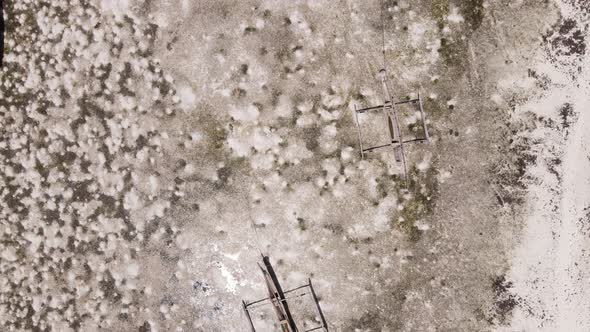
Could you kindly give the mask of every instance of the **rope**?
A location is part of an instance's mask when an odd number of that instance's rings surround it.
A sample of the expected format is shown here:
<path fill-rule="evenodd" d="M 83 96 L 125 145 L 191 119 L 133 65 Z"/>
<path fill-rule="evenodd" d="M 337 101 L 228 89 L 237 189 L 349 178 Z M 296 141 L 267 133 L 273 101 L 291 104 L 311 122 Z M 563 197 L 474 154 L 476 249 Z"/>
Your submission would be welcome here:
<path fill-rule="evenodd" d="M 245 196 L 248 203 L 248 216 L 250 223 L 251 226 L 254 231 L 256 239 L 256 242 L 255 247 L 263 257 L 263 253 L 259 246 L 260 242 L 261 244 L 260 238 L 260 234 L 259 234 L 253 219 L 252 216 L 252 205 L 248 193 L 246 193 Z"/>
<path fill-rule="evenodd" d="M 359 59 L 363 63 L 366 68 L 365 70 L 361 70 L 361 73 L 367 78 L 372 81 L 379 82 L 378 76 L 374 74 L 379 71 L 379 68 L 374 68 L 375 62 L 369 60 L 369 56 L 366 49 L 358 46 L 361 44 L 354 34 L 347 33 L 345 38 L 346 38 L 348 44 L 350 44 L 349 48 L 352 50 L 355 55 L 358 55 Z M 354 13 L 353 9 L 354 5 L 349 1 L 347 6 L 349 17 L 353 17 Z M 350 20 L 345 22 L 347 31 L 352 31 L 355 24 Z M 374 52 L 368 52 L 371 54 L 375 54 Z M 378 60 L 378 55 L 375 59 Z"/>
<path fill-rule="evenodd" d="M 387 76 L 386 63 L 385 38 L 385 23 L 384 4 L 383 0 L 380 0 L 380 13 L 382 32 L 382 44 L 383 66 L 383 71 L 384 69 Z M 407 167 L 404 148 L 402 143 L 403 139 L 402 131 L 400 129 L 397 117 L 397 115 L 395 115 L 396 126 L 396 130 L 399 132 L 400 146 L 404 171 L 404 182 L 406 189 L 408 186 L 408 182 Z M 390 98 L 393 98 L 393 94 L 389 91 Z M 387 90 L 389 90 L 389 86 L 386 85 Z M 390 100 L 393 106 L 394 101 Z"/>
<path fill-rule="evenodd" d="M 382 32 L 382 45 L 383 65 L 384 70 L 386 67 L 385 45 L 385 28 L 384 9 L 384 5 L 383 0 L 380 0 L 380 13 Z"/>

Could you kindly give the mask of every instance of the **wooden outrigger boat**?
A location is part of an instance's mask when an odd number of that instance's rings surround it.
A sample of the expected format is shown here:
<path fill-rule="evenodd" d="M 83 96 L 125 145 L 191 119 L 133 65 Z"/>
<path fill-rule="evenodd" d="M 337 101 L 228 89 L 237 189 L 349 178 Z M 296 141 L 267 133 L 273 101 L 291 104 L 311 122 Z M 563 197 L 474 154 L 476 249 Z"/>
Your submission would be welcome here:
<path fill-rule="evenodd" d="M 242 301 L 243 308 L 249 323 L 252 332 L 256 332 L 256 330 L 249 311 L 256 305 L 262 305 L 271 304 L 281 328 L 281 332 L 300 332 L 289 308 L 287 295 L 303 289 L 307 289 L 308 293 L 297 294 L 291 298 L 307 295 L 311 295 L 316 307 L 317 313 L 319 317 L 321 325 L 301 332 L 317 331 L 320 330 L 328 332 L 328 327 L 312 284 L 311 279 L 308 279 L 308 283 L 304 285 L 288 290 L 284 291 L 281 286 L 268 257 L 262 255 L 263 265 L 259 265 L 265 280 L 268 291 L 268 297 L 260 300 L 250 302 L 246 301 Z"/>

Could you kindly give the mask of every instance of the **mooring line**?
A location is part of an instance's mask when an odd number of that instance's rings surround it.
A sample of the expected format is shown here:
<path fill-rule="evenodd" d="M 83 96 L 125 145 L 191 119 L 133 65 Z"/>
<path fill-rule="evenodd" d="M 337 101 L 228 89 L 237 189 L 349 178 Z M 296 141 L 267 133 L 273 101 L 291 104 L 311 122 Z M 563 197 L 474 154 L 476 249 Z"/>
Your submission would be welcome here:
<path fill-rule="evenodd" d="M 383 64 L 383 68 L 386 68 L 386 64 L 385 47 L 385 28 L 384 9 L 384 4 L 383 0 L 380 0 L 380 16 L 381 20 L 382 36 L 382 48 Z"/>

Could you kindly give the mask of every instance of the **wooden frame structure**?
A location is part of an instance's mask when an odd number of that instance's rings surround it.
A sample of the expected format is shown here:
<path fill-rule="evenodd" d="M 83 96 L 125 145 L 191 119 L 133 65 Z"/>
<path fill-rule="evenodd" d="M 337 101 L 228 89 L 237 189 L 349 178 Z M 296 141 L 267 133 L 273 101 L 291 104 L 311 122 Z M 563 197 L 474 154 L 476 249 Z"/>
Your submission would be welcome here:
<path fill-rule="evenodd" d="M 307 295 L 311 295 L 316 306 L 317 313 L 321 321 L 321 325 L 301 332 L 319 331 L 328 332 L 328 327 L 312 284 L 311 279 L 308 279 L 308 283 L 304 285 L 288 290 L 284 291 L 281 286 L 268 257 L 263 255 L 263 265 L 259 265 L 265 280 L 269 296 L 263 299 L 250 302 L 242 300 L 242 305 L 250 326 L 252 332 L 256 332 L 253 322 L 250 315 L 250 310 L 259 305 L 271 304 L 281 327 L 281 332 L 300 332 L 288 306 L 288 299 L 299 297 Z M 289 298 L 286 295 L 306 288 L 310 292 L 306 293 L 297 294 Z"/>
<path fill-rule="evenodd" d="M 430 142 L 430 138 L 426 124 L 426 116 L 424 111 L 420 94 L 418 94 L 418 98 L 394 103 L 390 93 L 387 78 L 387 73 L 385 69 L 381 69 L 380 76 L 382 84 L 383 96 L 384 103 L 381 105 L 360 109 L 357 109 L 355 104 L 355 116 L 358 135 L 359 146 L 362 160 L 366 153 L 374 151 L 381 148 L 392 147 L 393 149 L 395 160 L 403 164 L 404 172 L 405 177 L 407 174 L 407 168 L 404 150 L 404 143 Z M 382 111 L 385 115 L 388 126 L 390 139 L 388 144 L 363 148 L 362 137 L 358 116 L 360 114 L 373 111 Z M 418 103 L 420 112 L 424 136 L 423 138 L 417 138 L 409 140 L 404 140 L 398 118 L 398 114 L 394 106 L 408 103 Z"/>

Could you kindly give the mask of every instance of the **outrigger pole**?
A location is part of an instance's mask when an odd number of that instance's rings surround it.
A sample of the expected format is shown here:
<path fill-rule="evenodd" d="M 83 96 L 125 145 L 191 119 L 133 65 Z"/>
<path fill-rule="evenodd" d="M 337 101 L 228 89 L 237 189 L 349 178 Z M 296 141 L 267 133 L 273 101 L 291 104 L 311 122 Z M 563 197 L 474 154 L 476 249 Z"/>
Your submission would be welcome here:
<path fill-rule="evenodd" d="M 395 160 L 403 164 L 404 172 L 404 177 L 407 183 L 407 166 L 404 147 L 404 143 L 430 142 L 430 138 L 426 124 L 426 116 L 423 109 L 421 96 L 418 93 L 418 98 L 393 103 L 388 83 L 387 73 L 385 69 L 381 69 L 380 74 L 382 83 L 383 97 L 384 101 L 382 105 L 359 109 L 354 106 L 356 124 L 358 135 L 359 146 L 361 154 L 361 158 L 364 159 L 366 153 L 385 147 L 392 147 L 393 149 Z M 389 143 L 381 145 L 364 148 L 362 141 L 362 135 L 358 118 L 359 114 L 372 111 L 383 111 L 386 120 L 388 124 L 389 139 Z M 398 114 L 394 106 L 409 103 L 418 103 L 424 135 L 424 138 L 416 138 L 408 140 L 404 140 L 399 121 Z"/>

